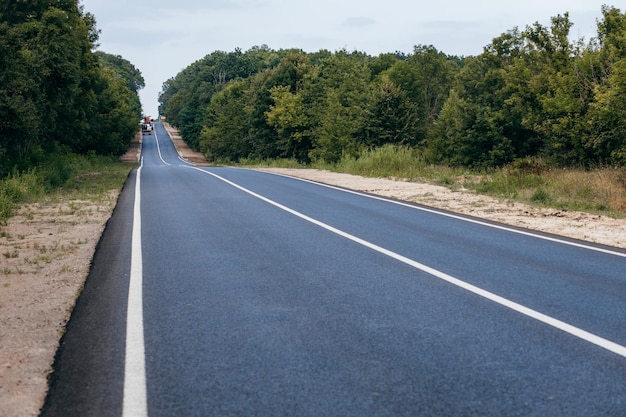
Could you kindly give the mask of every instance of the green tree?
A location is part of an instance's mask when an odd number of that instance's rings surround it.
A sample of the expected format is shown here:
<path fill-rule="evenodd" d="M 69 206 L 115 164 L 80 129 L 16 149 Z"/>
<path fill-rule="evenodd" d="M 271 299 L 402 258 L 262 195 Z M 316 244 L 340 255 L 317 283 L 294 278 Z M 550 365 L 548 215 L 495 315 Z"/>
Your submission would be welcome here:
<path fill-rule="evenodd" d="M 304 124 L 300 129 L 293 126 L 289 129 L 281 130 L 280 124 L 270 122 L 267 115 L 272 113 L 272 107 L 277 105 L 275 100 L 279 91 L 288 92 L 295 95 L 299 94 L 302 88 L 302 84 L 305 77 L 312 69 L 311 65 L 306 54 L 301 51 L 284 51 L 284 56 L 276 67 L 260 72 L 251 83 L 251 121 L 250 138 L 253 144 L 252 156 L 262 158 L 295 158 L 307 162 L 308 138 Z M 272 91 L 276 92 L 272 98 Z M 273 90 L 279 87 L 283 89 Z M 301 120 L 305 117 L 301 115 Z"/>
<path fill-rule="evenodd" d="M 316 129 L 315 144 L 309 153 L 311 158 L 316 161 L 323 161 L 329 163 L 334 163 L 340 160 L 342 156 L 350 156 L 357 157 L 360 149 L 359 143 L 354 136 L 359 127 L 357 123 L 355 123 L 349 108 L 342 104 L 338 91 L 332 90 L 325 96 L 325 111 L 319 116 L 320 124 Z"/>
<path fill-rule="evenodd" d="M 590 80 L 593 90 L 593 101 L 589 106 L 586 123 L 588 134 L 585 145 L 593 154 L 595 159 L 601 162 L 622 165 L 626 165 L 626 13 L 622 14 L 619 9 L 605 6 L 602 8 L 603 20 L 598 22 L 598 45 L 593 45 L 585 51 L 587 60 L 580 72 L 588 75 L 583 79 Z"/>
<path fill-rule="evenodd" d="M 39 30 L 38 25 L 34 23 L 27 27 L 23 25 L 11 26 L 5 22 L 0 24 L 0 88 L 0 177 L 6 176 L 15 168 L 21 170 L 27 168 L 33 161 L 34 154 L 40 149 L 44 115 L 43 108 L 45 97 L 41 90 L 41 78 L 43 74 L 43 69 L 34 51 L 24 46 L 26 40 L 31 32 Z"/>
<path fill-rule="evenodd" d="M 418 144 L 418 125 L 419 121 L 418 114 L 418 108 L 409 98 L 407 93 L 385 77 L 375 91 L 370 113 L 367 129 L 369 133 L 368 138 L 368 144 L 371 146 L 381 146 L 388 143 L 414 146 Z"/>
<path fill-rule="evenodd" d="M 210 161 L 217 160 L 226 160 L 235 161 L 250 155 L 252 148 L 248 139 L 249 123 L 249 93 L 250 79 L 237 80 L 230 83 L 221 91 L 213 95 L 211 102 L 207 110 L 200 136 L 200 149 Z"/>
<path fill-rule="evenodd" d="M 417 105 L 418 112 L 417 117 L 419 121 L 417 132 L 417 140 L 421 141 L 425 139 L 428 131 L 436 119 L 453 85 L 455 77 L 460 67 L 459 61 L 440 52 L 432 46 L 419 45 L 415 47 L 413 53 L 405 60 L 398 61 L 385 73 L 394 84 L 406 91 L 410 100 Z"/>
<path fill-rule="evenodd" d="M 204 117 L 213 95 L 220 91 L 230 82 L 239 78 L 246 78 L 270 66 L 275 66 L 279 58 L 277 53 L 264 46 L 253 48 L 244 53 L 239 49 L 229 53 L 221 51 L 216 51 L 193 63 L 163 85 L 163 89 L 159 97 L 160 104 L 159 109 L 160 114 L 165 115 L 170 123 L 178 127 L 184 140 L 194 149 L 199 149 L 199 139 L 203 126 Z"/>
<path fill-rule="evenodd" d="M 358 52 L 350 53 L 346 51 L 339 51 L 333 55 L 321 61 L 319 65 L 307 80 L 304 96 L 311 113 L 312 135 L 313 139 L 310 157 L 314 160 L 321 160 L 332 163 L 337 161 L 344 155 L 356 157 L 361 149 L 366 146 L 366 131 L 368 112 L 372 94 L 371 75 L 368 65 L 368 57 Z"/>
<path fill-rule="evenodd" d="M 488 107 L 479 104 L 462 98 L 453 90 L 445 104 L 439 117 L 432 129 L 427 155 L 435 162 L 442 162 L 452 166 L 485 167 L 499 166 L 509 161 L 513 151 L 511 141 L 503 134 L 503 125 L 499 114 Z"/>
<path fill-rule="evenodd" d="M 137 121 L 141 113 L 141 109 L 135 91 L 128 88 L 127 82 L 110 69 L 103 69 L 94 92 L 97 98 L 97 108 L 89 122 L 92 140 L 88 148 L 99 154 L 119 156 L 125 153 L 129 146 L 131 140 L 137 132 Z"/>
<path fill-rule="evenodd" d="M 582 163 L 587 159 L 581 142 L 582 124 L 584 110 L 584 104 L 579 98 L 581 85 L 574 71 L 579 52 L 569 40 L 569 32 L 572 24 L 567 13 L 552 18 L 550 29 L 537 23 L 527 28 L 524 34 L 526 52 L 524 56 L 524 64 L 528 70 L 529 77 L 524 87 L 530 91 L 526 94 L 531 98 L 532 106 L 528 106 L 528 112 L 524 121 L 524 126 L 538 133 L 542 146 L 542 153 L 560 164 Z"/>
<path fill-rule="evenodd" d="M 519 59 L 522 41 L 518 30 L 514 29 L 494 39 L 479 56 L 466 59 L 463 67 L 457 75 L 454 89 L 445 103 L 439 116 L 428 133 L 427 153 L 434 162 L 468 166 L 484 167 L 501 165 L 516 158 L 516 146 L 521 147 L 521 143 L 516 143 L 507 133 L 514 135 L 522 130 L 518 128 L 519 117 L 510 117 L 512 112 L 519 111 L 519 105 L 508 83 L 507 70 Z"/>
<path fill-rule="evenodd" d="M 40 0 L 29 2 L 5 2 L 0 5 L 0 111 L 0 176 L 15 170 L 24 170 L 55 157 L 58 152 L 88 152 L 121 153 L 120 144 L 112 145 L 113 141 L 101 140 L 103 134 L 98 125 L 104 115 L 115 132 L 125 132 L 121 142 L 129 141 L 136 129 L 137 115 L 133 114 L 139 106 L 138 96 L 123 86 L 123 92 L 111 74 L 103 72 L 93 51 L 98 37 L 95 18 L 80 7 L 77 0 Z M 132 117 L 134 132 L 122 129 Z M 130 109 L 130 113 L 121 114 L 120 109 Z M 126 106 L 130 99 L 132 105 Z"/>
<path fill-rule="evenodd" d="M 270 110 L 265 113 L 267 118 L 268 124 L 276 129 L 278 134 L 277 147 L 283 150 L 285 156 L 292 156 L 301 161 L 307 161 L 310 142 L 308 119 L 305 112 L 302 96 L 297 93 L 292 93 L 290 86 L 277 86 L 270 89 L 270 96 L 274 104 L 270 105 Z"/>
<path fill-rule="evenodd" d="M 101 51 L 96 51 L 95 54 L 100 64 L 105 67 L 113 70 L 115 75 L 121 77 L 125 82 L 128 89 L 136 93 L 145 87 L 145 81 L 140 71 L 129 61 L 123 58 L 122 56 L 109 54 Z"/>

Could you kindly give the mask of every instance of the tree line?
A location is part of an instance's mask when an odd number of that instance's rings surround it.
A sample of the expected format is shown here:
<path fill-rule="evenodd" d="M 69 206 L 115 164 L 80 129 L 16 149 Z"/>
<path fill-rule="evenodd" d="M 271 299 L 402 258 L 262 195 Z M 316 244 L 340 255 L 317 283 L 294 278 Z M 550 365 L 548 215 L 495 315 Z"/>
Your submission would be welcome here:
<path fill-rule="evenodd" d="M 501 166 L 521 158 L 538 157 L 559 165 L 626 165 L 626 15 L 614 7 L 604 6 L 597 24 L 597 37 L 570 41 L 571 22 L 567 13 L 552 18 L 549 27 L 536 23 L 521 30 L 515 28 L 493 39 L 478 56 L 462 57 L 446 55 L 432 46 L 419 45 L 409 54 L 398 52 L 370 56 L 362 52 L 341 50 L 307 53 L 299 49 L 273 50 L 264 45 L 244 52 L 238 49 L 232 52 L 216 51 L 195 62 L 165 83 L 159 98 L 161 114 L 179 128 L 184 139 L 195 149 L 201 151 L 214 161 L 235 161 L 245 158 L 293 158 L 301 162 L 321 161 L 332 163 L 346 156 L 357 158 L 361 152 L 392 143 L 417 149 L 432 163 L 481 168 Z"/>
<path fill-rule="evenodd" d="M 1 1 L 0 6 L 0 178 L 46 163 L 57 156 L 69 153 L 82 154 L 120 155 L 125 152 L 138 129 L 138 121 L 141 115 L 141 105 L 137 92 L 145 86 L 142 75 L 132 64 L 121 57 L 95 51 L 99 34 L 94 16 L 85 12 L 76 0 L 34 0 L 30 1 Z"/>

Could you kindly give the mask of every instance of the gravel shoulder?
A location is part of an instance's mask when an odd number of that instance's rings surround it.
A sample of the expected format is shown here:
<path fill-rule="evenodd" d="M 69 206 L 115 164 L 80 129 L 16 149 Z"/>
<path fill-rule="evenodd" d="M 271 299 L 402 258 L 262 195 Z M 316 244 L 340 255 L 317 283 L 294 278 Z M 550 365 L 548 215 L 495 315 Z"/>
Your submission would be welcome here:
<path fill-rule="evenodd" d="M 38 415 L 47 391 L 47 380 L 61 336 L 86 279 L 97 244 L 117 201 L 119 190 L 112 190 L 106 198 L 96 203 L 89 201 L 44 202 L 22 206 L 6 226 L 0 227 L 0 336 L 0 417 L 29 417 Z M 297 177 L 388 197 L 410 201 L 508 224 L 622 248 L 626 248 L 626 221 L 580 212 L 565 212 L 512 203 L 474 194 L 466 190 L 451 191 L 447 188 L 428 184 L 377 178 L 370 178 L 310 169 L 263 169 L 270 172 Z M 180 138 L 176 129 L 164 124 L 182 157 L 198 165 L 207 165 L 202 155 L 189 149 Z M 140 148 L 139 135 L 124 160 L 136 162 Z"/>

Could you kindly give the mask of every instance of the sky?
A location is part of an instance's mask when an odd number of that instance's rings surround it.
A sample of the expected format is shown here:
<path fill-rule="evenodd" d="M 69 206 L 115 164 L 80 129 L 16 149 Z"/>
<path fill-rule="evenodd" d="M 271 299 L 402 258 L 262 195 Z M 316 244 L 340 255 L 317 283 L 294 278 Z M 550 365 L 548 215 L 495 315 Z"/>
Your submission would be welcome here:
<path fill-rule="evenodd" d="M 528 0 L 511 2 L 499 0 L 320 0 L 311 1 L 288 0 L 80 0 L 85 10 L 95 16 L 100 34 L 98 50 L 123 57 L 140 70 L 147 85 L 140 93 L 144 114 L 156 117 L 158 113 L 158 97 L 164 83 L 192 63 L 217 50 L 230 52 L 239 47 L 243 52 L 254 46 L 266 45 L 275 50 L 293 48 L 315 53 L 321 49 L 359 51 L 375 56 L 381 53 L 400 51 L 409 54 L 416 45 L 431 45 L 445 54 L 463 56 L 478 55 L 496 37 L 516 27 L 521 30 L 536 22 L 549 27 L 551 17 L 568 12 L 573 26 L 570 33 L 573 39 L 583 37 L 587 40 L 596 35 L 596 21 L 602 17 L 601 6 L 605 4 L 625 9 L 611 0 Z"/>

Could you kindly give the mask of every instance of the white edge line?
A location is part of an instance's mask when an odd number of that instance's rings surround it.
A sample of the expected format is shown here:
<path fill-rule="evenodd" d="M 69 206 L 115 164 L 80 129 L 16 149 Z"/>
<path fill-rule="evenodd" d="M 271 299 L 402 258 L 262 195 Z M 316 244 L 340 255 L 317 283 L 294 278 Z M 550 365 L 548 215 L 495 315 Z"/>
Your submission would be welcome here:
<path fill-rule="evenodd" d="M 325 229 L 333 233 L 392 258 L 447 282 L 529 317 L 579 338 L 626 358 L 626 347 L 596 335 L 517 303 L 480 288 L 440 271 L 403 256 L 326 224 L 258 194 L 209 171 L 194 167 L 189 167 L 212 176 L 240 190 L 291 214 Z"/>
<path fill-rule="evenodd" d="M 172 136 L 168 130 L 169 129 L 165 129 L 166 132 L 174 148 L 178 155 L 178 159 L 183 162 L 189 165 L 195 166 L 196 164 L 189 161 L 185 159 L 176 147 L 173 140 Z"/>
<path fill-rule="evenodd" d="M 144 159 L 137 171 L 136 178 L 132 239 L 131 267 L 130 272 L 127 317 L 125 361 L 124 378 L 123 403 L 122 417 L 147 417 L 147 394 L 146 389 L 144 333 L 143 325 L 142 266 L 141 226 L 140 187 L 140 175 Z"/>
<path fill-rule="evenodd" d="M 164 165 L 165 164 L 167 166 L 171 166 L 171 164 L 165 161 L 162 156 L 160 148 L 158 136 L 156 132 L 156 129 L 153 129 L 156 141 L 158 154 L 160 159 Z"/>
<path fill-rule="evenodd" d="M 626 258 L 626 253 L 615 251 L 581 243 L 574 242 L 554 237 L 546 236 L 541 234 L 487 222 L 446 212 L 446 211 L 421 206 L 370 194 L 344 188 L 306 179 L 284 174 L 261 170 L 255 170 L 267 174 L 285 177 L 349 193 L 406 207 L 451 218 L 468 222 L 505 231 L 549 241 L 608 254 Z"/>

